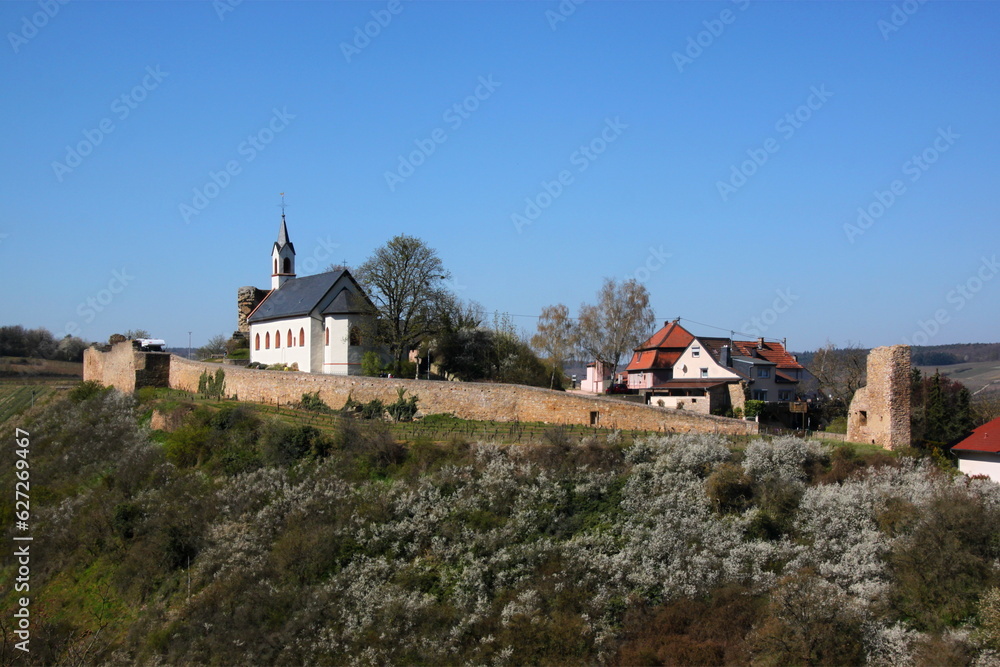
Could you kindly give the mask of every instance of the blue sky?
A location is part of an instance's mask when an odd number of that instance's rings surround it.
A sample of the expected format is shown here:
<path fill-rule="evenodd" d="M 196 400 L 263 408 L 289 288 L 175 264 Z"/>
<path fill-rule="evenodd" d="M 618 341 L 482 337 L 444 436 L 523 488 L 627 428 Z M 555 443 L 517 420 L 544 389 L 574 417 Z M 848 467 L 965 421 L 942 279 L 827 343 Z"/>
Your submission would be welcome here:
<path fill-rule="evenodd" d="M 592 302 L 604 276 L 643 280 L 660 320 L 682 316 L 695 334 L 722 335 L 729 329 L 787 340 L 794 351 L 856 341 L 866 346 L 996 341 L 1000 284 L 997 185 L 1000 7 L 990 2 L 583 2 L 241 2 L 49 2 L 0 3 L 3 157 L 0 167 L 0 254 L 10 286 L 0 296 L 0 320 L 100 340 L 117 331 L 141 327 L 179 347 L 236 329 L 235 292 L 240 285 L 269 286 L 269 251 L 278 231 L 282 191 L 300 275 L 322 271 L 332 260 L 357 265 L 395 234 L 414 234 L 440 253 L 458 295 L 492 310 L 529 317 L 548 304 Z M 533 318 L 516 317 L 518 326 L 532 331 Z"/>

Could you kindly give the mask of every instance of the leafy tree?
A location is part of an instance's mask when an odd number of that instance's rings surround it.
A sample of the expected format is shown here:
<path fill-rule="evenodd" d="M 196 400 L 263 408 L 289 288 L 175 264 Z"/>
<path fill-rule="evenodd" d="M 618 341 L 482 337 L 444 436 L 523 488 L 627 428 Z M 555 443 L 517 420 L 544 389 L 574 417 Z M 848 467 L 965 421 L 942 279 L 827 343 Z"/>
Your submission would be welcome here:
<path fill-rule="evenodd" d="M 552 372 L 550 382 L 550 388 L 554 387 L 557 370 L 561 369 L 566 359 L 572 352 L 576 345 L 577 337 L 576 327 L 570 317 L 568 308 L 563 303 L 543 308 L 537 326 L 537 333 L 531 338 L 531 344 L 533 348 L 546 356 L 552 367 Z"/>
<path fill-rule="evenodd" d="M 967 435 L 977 424 L 976 415 L 973 409 L 971 394 L 965 386 L 937 373 L 930 377 L 923 377 L 919 369 L 913 368 L 911 376 L 911 440 L 914 446 L 922 448 L 945 447 Z"/>
<path fill-rule="evenodd" d="M 450 277 L 437 254 L 420 239 L 405 235 L 398 235 L 377 250 L 359 269 L 357 277 L 375 306 L 375 337 L 388 347 L 393 360 L 394 373 L 398 374 L 407 353 L 424 339 L 440 329 L 443 311 L 451 305 L 452 298 L 441 282 Z"/>
<path fill-rule="evenodd" d="M 613 376 L 623 356 L 649 336 L 655 321 L 654 314 L 649 304 L 649 294 L 647 289 L 633 278 L 620 284 L 614 279 L 607 278 L 598 294 L 597 305 L 581 304 L 578 326 L 579 345 L 582 351 L 592 358 L 610 368 Z"/>
<path fill-rule="evenodd" d="M 363 354 L 361 362 L 362 375 L 370 377 L 377 377 L 381 374 L 382 364 L 377 352 L 369 350 Z"/>
<path fill-rule="evenodd" d="M 149 331 L 144 329 L 131 329 L 124 332 L 125 338 L 129 340 L 146 339 L 151 337 Z"/>

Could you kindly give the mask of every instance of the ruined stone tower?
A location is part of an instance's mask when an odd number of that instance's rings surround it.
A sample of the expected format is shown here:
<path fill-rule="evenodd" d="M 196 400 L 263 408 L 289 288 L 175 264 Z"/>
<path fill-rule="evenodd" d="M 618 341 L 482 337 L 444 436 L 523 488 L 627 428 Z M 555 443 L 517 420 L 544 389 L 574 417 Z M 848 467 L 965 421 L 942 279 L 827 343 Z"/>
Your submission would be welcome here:
<path fill-rule="evenodd" d="M 867 385 L 857 390 L 851 403 L 848 418 L 847 441 L 876 444 L 890 450 L 910 446 L 911 384 L 910 347 L 903 345 L 871 349 L 867 361 Z"/>
<path fill-rule="evenodd" d="M 268 290 L 262 290 L 252 286 L 239 287 L 237 297 L 238 323 L 237 334 L 249 335 L 249 328 L 248 317 L 261 301 L 268 294 Z"/>

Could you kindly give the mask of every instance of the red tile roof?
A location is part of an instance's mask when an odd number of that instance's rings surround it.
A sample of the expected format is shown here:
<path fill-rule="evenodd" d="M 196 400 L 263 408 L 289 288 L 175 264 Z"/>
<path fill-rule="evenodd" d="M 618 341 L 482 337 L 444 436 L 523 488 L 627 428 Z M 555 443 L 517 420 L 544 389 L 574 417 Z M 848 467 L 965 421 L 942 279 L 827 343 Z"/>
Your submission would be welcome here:
<path fill-rule="evenodd" d="M 780 342 L 764 341 L 762 349 L 758 349 L 758 341 L 739 341 L 733 340 L 733 353 L 740 356 L 757 357 L 776 363 L 779 369 L 804 369 L 784 347 Z"/>
<path fill-rule="evenodd" d="M 996 453 L 1000 452 L 1000 418 L 997 418 L 975 429 L 971 435 L 952 447 L 952 450 L 969 451 L 974 451 Z"/>
<path fill-rule="evenodd" d="M 661 348 L 676 348 L 682 350 L 686 348 L 694 339 L 693 335 L 676 322 L 667 322 L 664 327 L 655 333 L 635 350 L 645 350 Z"/>
<path fill-rule="evenodd" d="M 657 369 L 667 369 L 672 368 L 683 352 L 683 349 L 679 350 L 648 350 L 635 352 L 632 359 L 625 369 L 627 371 L 643 371 Z"/>

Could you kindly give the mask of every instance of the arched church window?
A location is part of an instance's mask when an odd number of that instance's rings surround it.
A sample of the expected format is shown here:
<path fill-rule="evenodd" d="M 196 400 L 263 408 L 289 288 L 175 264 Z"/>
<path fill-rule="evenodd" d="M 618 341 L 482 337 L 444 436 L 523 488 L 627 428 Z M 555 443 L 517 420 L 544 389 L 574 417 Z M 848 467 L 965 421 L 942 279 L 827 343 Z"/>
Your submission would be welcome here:
<path fill-rule="evenodd" d="M 265 349 L 270 349 L 270 333 L 266 331 L 265 338 Z"/>
<path fill-rule="evenodd" d="M 281 337 L 280 330 L 276 331 L 275 338 L 275 346 L 276 348 L 280 348 L 281 342 Z"/>
<path fill-rule="evenodd" d="M 283 273 L 287 274 L 291 274 L 291 259 L 286 257 L 283 261 Z"/>
<path fill-rule="evenodd" d="M 278 261 L 276 257 L 274 260 L 274 274 L 277 274 L 278 272 Z"/>
<path fill-rule="evenodd" d="M 305 344 L 305 339 L 304 328 L 300 328 L 299 337 L 299 346 L 304 348 Z"/>
<path fill-rule="evenodd" d="M 292 331 L 289 329 L 287 333 L 287 338 L 286 336 L 287 343 L 287 347 L 293 347 L 294 345 L 293 337 L 292 335 Z"/>
<path fill-rule="evenodd" d="M 260 337 L 258 332 L 255 337 L 255 350 L 259 351 L 260 349 Z"/>
<path fill-rule="evenodd" d="M 329 327 L 326 327 L 325 332 L 325 345 L 329 346 L 330 336 L 330 332 Z"/>
<path fill-rule="evenodd" d="M 360 331 L 357 326 L 351 326 L 349 332 L 349 346 L 360 346 L 362 343 L 362 339 Z"/>

